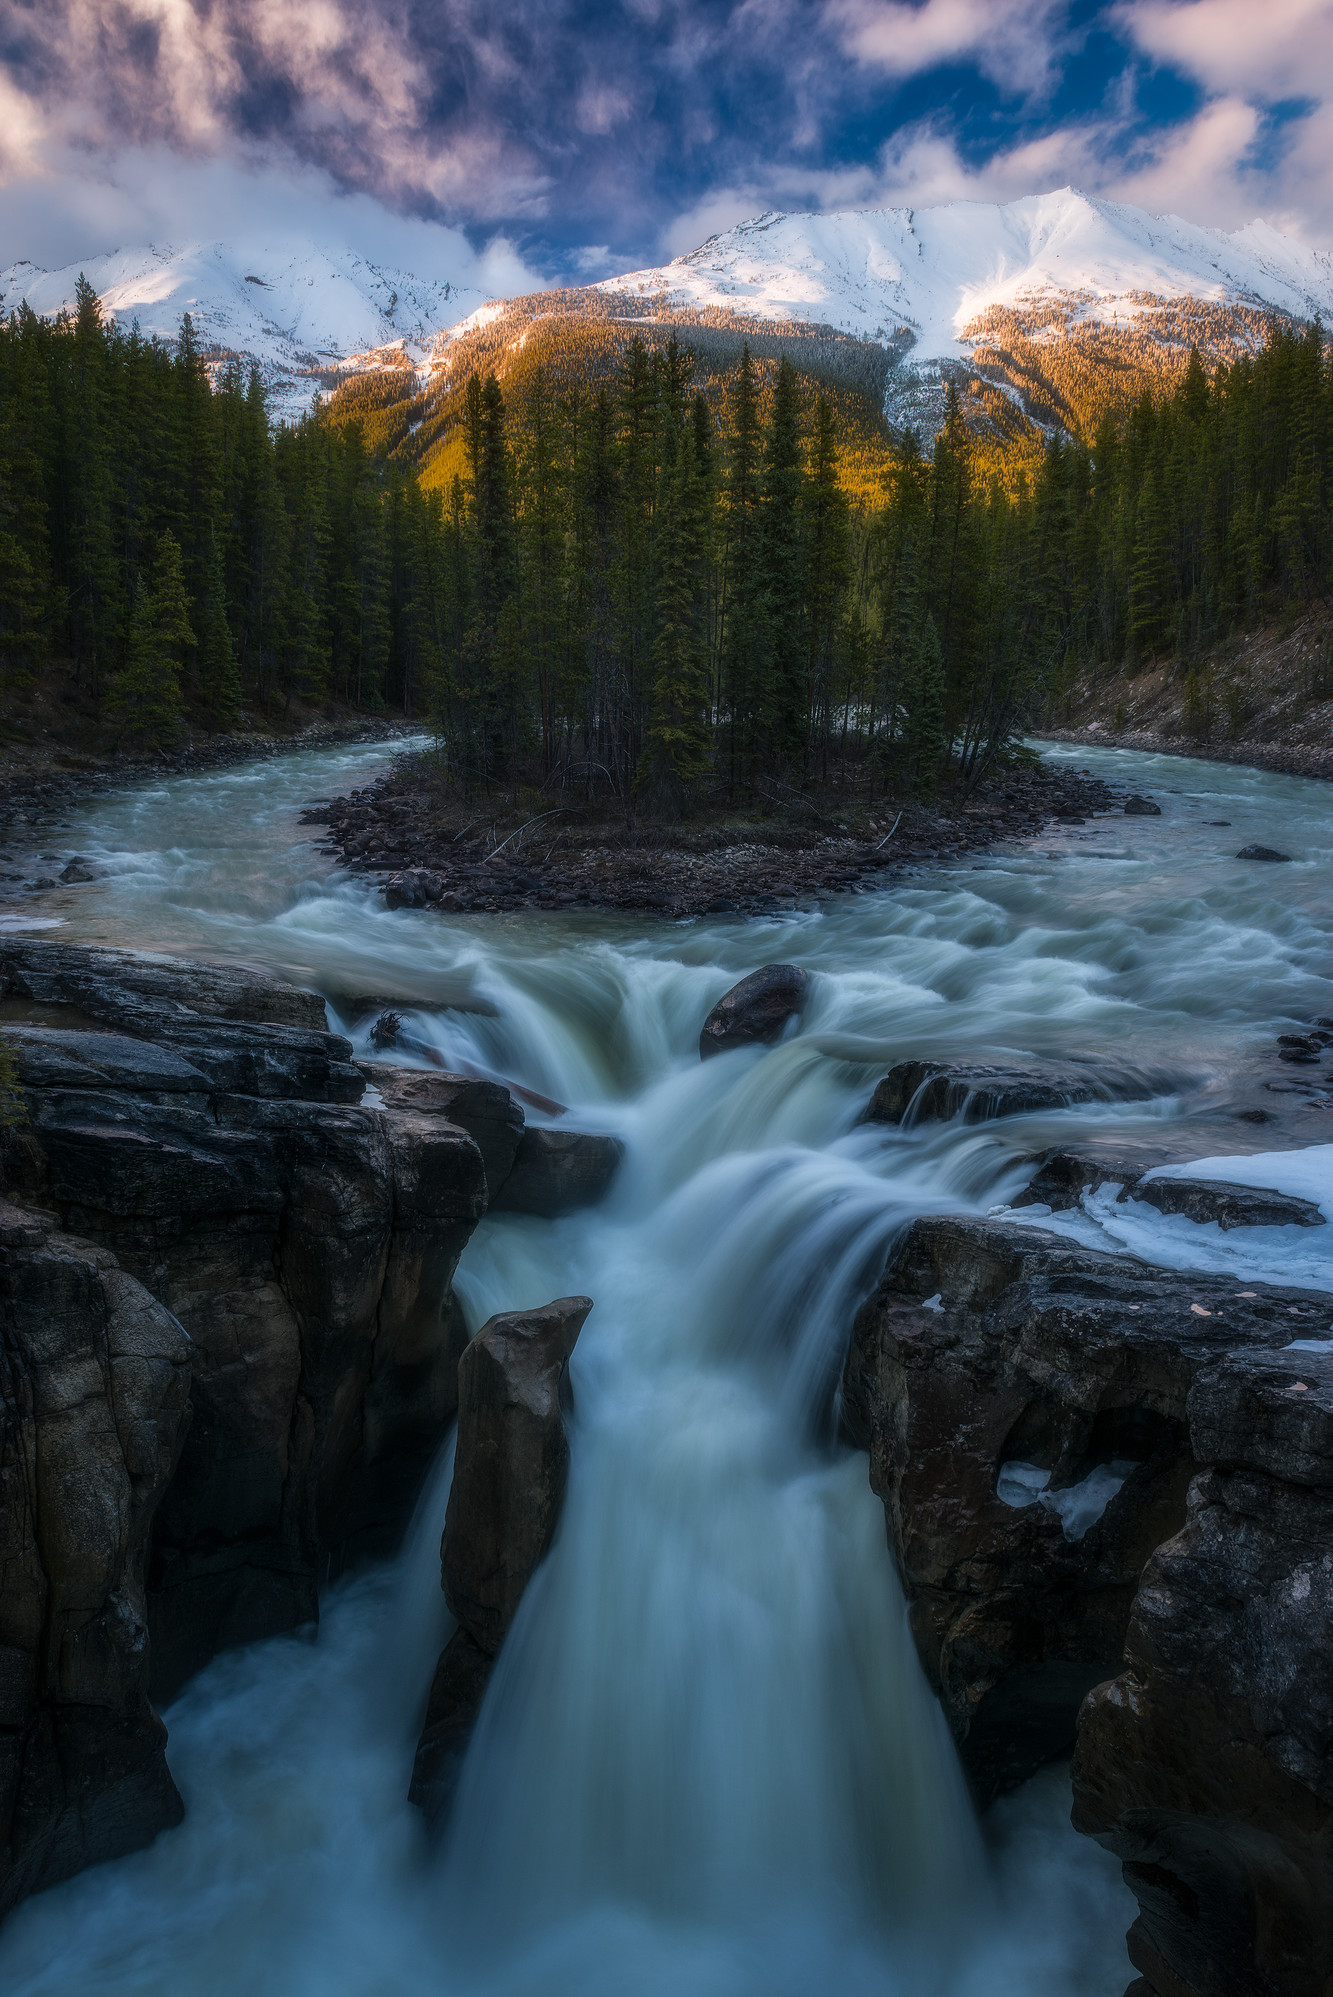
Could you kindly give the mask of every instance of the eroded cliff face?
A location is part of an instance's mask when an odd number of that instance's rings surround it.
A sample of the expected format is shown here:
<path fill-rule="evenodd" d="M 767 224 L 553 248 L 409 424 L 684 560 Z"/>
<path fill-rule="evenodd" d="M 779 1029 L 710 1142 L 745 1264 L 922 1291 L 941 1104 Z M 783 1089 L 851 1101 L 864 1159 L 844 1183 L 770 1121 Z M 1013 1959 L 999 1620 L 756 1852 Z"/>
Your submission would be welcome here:
<path fill-rule="evenodd" d="M 466 1338 L 450 1287 L 459 1256 L 478 1220 L 511 1174 L 525 1123 L 508 1090 L 490 1082 L 352 1062 L 350 1043 L 326 1031 L 322 1000 L 252 973 L 130 953 L 22 941 L 0 945 L 0 1002 L 27 1101 L 29 1132 L 8 1154 L 9 1185 L 118 1259 L 177 1319 L 189 1337 L 191 1429 L 157 1517 L 147 1577 L 154 1691 L 166 1699 L 217 1650 L 295 1627 L 317 1615 L 317 1585 L 333 1565 L 391 1548 L 457 1406 L 457 1363 Z"/>
<path fill-rule="evenodd" d="M 843 1385 L 847 1425 L 865 1446 L 907 1590 L 919 1655 L 941 1698 L 975 1788 L 984 1800 L 1075 1743 L 1075 1822 L 1120 1855 L 1142 1911 L 1129 1940 L 1141 1997 L 1329 1997 L 1333 1982 L 1333 1364 L 1327 1296 L 1160 1269 L 1071 1246 L 1067 1238 L 1000 1220 L 924 1219 L 911 1227 L 856 1322 Z"/>
<path fill-rule="evenodd" d="M 52 1217 L 0 1202 L 0 1910 L 88 1865 L 137 1849 L 184 1814 L 165 1760 L 166 1732 L 149 1699 L 146 1571 L 153 1516 L 175 1468 L 189 1427 L 190 1343 L 182 1327 L 104 1248 L 65 1235 Z"/>
<path fill-rule="evenodd" d="M 1080 1718 L 1074 1769 L 1075 1823 L 1117 1853 L 1142 1909 L 1129 1937 L 1130 1955 L 1155 1997 L 1326 1997 L 1333 1988 L 1333 1354 L 1330 1350 L 1240 1350 L 1197 1375 L 1188 1400 L 1189 1443 L 1199 1464 L 1182 1529 L 1152 1554 L 1133 1604 L 1121 1673 L 1092 1692 Z"/>
<path fill-rule="evenodd" d="M 593 1300 L 575 1295 L 533 1310 L 493 1316 L 478 1332 L 458 1365 L 460 1398 L 455 1466 L 441 1548 L 441 1584 L 457 1627 L 438 1661 L 414 1765 L 411 1796 L 432 1819 L 447 1810 L 485 1689 L 528 1582 L 552 1544 L 564 1496 L 570 1456 L 563 1415 L 569 1395 L 568 1361 Z"/>

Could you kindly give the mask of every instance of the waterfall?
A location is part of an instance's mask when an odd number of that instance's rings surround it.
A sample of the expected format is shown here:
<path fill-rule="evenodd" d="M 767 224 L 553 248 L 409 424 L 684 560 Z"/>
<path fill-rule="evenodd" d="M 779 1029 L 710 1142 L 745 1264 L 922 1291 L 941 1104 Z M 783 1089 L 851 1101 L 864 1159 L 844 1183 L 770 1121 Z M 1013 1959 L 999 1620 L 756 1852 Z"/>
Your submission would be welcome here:
<path fill-rule="evenodd" d="M 443 990 L 454 1009 L 404 1008 L 445 1059 L 571 1103 L 571 1125 L 616 1131 L 627 1161 L 603 1207 L 556 1222 L 497 1216 L 481 1223 L 457 1280 L 468 1321 L 580 1291 L 595 1301 L 572 1362 L 571 1475 L 555 1546 L 527 1592 L 492 1679 L 444 1843 L 432 1844 L 404 1794 L 432 1662 L 447 1632 L 437 1553 L 451 1460 L 438 1460 L 400 1559 L 329 1590 L 319 1628 L 216 1659 L 166 1716 L 187 1821 L 147 1851 L 84 1875 L 22 1907 L 0 1935 L 0 1980 L 17 1997 L 104 1992 L 120 1997 L 381 1997 L 813 1997 L 1118 1997 L 1129 1975 L 1121 1937 L 1133 1910 L 1107 1857 L 1068 1830 L 1059 1774 L 1041 1777 L 978 1825 L 916 1651 L 865 1460 L 838 1440 L 837 1379 L 850 1319 L 902 1228 L 924 1211 L 984 1212 L 1019 1189 L 1032 1151 L 1090 1134 L 1214 1133 L 1231 1085 L 1262 1039 L 1327 1008 L 1333 917 L 1317 875 L 1333 849 L 1333 806 L 1324 787 L 1232 768 L 1104 753 L 1101 765 L 1165 796 L 1165 816 L 1066 829 L 982 860 L 748 924 L 533 915 L 461 920 L 383 908 L 366 882 L 334 873 L 296 822 L 299 804 L 359 780 L 381 753 L 362 747 L 169 783 L 83 806 L 67 837 L 104 878 L 48 900 L 65 938 L 195 951 L 265 964 L 333 994 Z M 986 1126 L 858 1127 L 857 1115 L 887 1063 L 916 1054 L 1113 1055 L 1160 1078 L 1149 1101 L 1051 1111 Z M 802 1028 L 775 1047 L 698 1062 L 698 1026 L 729 983 L 775 958 L 815 974 Z M 1278 816 L 1300 863 L 1257 875 L 1228 858 Z"/>

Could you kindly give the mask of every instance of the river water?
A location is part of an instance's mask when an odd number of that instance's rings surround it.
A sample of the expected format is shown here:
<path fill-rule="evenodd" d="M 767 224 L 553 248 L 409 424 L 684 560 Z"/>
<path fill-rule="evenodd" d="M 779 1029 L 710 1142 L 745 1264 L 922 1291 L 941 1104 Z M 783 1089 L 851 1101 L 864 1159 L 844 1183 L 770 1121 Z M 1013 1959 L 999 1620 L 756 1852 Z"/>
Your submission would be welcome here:
<path fill-rule="evenodd" d="M 166 1715 L 187 1821 L 144 1853 L 87 1874 L 19 1909 L 0 1937 L 0 1984 L 7 1992 L 196 1997 L 950 1997 L 1118 1997 L 1130 1975 L 1122 1937 L 1135 1909 L 1108 1857 L 1067 1828 L 1068 1782 L 1052 1771 L 975 1822 L 944 1726 L 917 1665 L 865 1460 L 835 1443 L 835 1381 L 852 1312 L 911 1215 L 1002 1206 L 1026 1180 L 1022 1158 L 1043 1144 L 1093 1138 L 1200 1157 L 1276 1143 L 1237 1108 L 1271 1102 L 1285 1146 L 1328 1142 L 1333 1112 L 1272 1091 L 1272 1036 L 1333 1012 L 1333 791 L 1323 785 L 1186 760 L 1054 750 L 1156 795 L 1161 818 L 1112 818 L 750 923 L 531 913 L 455 920 L 383 908 L 368 885 L 334 869 L 296 820 L 300 805 L 368 779 L 384 752 L 365 747 L 298 756 L 97 800 L 41 835 L 48 856 L 84 855 L 101 875 L 0 921 L 67 940 L 166 948 L 267 966 L 324 990 L 340 1019 L 353 992 L 411 997 L 410 1025 L 450 1060 L 559 1098 L 573 1126 L 619 1132 L 628 1158 L 604 1206 L 553 1224 L 514 1216 L 482 1223 L 457 1282 L 470 1321 L 581 1290 L 596 1301 L 575 1354 L 571 1481 L 556 1544 L 527 1594 L 489 1692 L 444 1849 L 431 1849 L 404 1795 L 426 1689 L 445 1631 L 437 1558 L 449 1462 L 437 1465 L 400 1561 L 332 1589 L 318 1630 L 217 1659 Z M 960 1129 L 858 1130 L 854 1119 L 889 1061 L 941 1051 L 1108 1060 L 1144 1076 L 1145 1098 Z M 1064 1224 L 1105 1245 L 1184 1265 L 1289 1269 L 1333 1289 L 1333 1266 L 1293 1230 L 1217 1230 L 1091 1209 Z M 701 1020 L 737 976 L 778 959 L 816 974 L 801 1031 L 778 1046 L 698 1062 Z M 1283 848 L 1294 864 L 1266 867 L 1229 857 L 1251 840 Z"/>

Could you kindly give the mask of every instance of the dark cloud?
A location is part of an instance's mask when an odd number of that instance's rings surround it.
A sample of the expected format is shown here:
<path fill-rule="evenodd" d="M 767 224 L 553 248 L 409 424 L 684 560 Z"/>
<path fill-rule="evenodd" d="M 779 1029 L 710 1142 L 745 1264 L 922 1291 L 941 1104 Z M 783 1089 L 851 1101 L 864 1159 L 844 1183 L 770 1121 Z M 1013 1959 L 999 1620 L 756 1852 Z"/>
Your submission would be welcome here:
<path fill-rule="evenodd" d="M 1263 88 L 1291 96 L 1296 52 L 1326 0 L 1274 0 L 1263 16 L 1271 52 L 1256 68 L 1244 27 L 1251 0 L 1244 0 L 663 0 L 0 0 L 0 168 L 11 189 L 83 174 L 117 186 L 128 155 L 229 162 L 251 173 L 311 175 L 400 215 L 518 241 L 549 271 L 649 260 L 755 208 L 1012 193 L 1073 178 L 1088 186 L 1129 187 L 1119 161 L 1133 159 L 1137 186 L 1210 220 L 1227 218 L 1249 190 L 1281 208 L 1283 161 L 1308 140 L 1311 120 L 1260 159 L 1252 136 L 1264 121 Z M 1180 86 L 1173 115 L 1155 116 L 1145 77 L 1173 77 Z M 1183 199 L 1168 196 L 1178 170 Z"/>

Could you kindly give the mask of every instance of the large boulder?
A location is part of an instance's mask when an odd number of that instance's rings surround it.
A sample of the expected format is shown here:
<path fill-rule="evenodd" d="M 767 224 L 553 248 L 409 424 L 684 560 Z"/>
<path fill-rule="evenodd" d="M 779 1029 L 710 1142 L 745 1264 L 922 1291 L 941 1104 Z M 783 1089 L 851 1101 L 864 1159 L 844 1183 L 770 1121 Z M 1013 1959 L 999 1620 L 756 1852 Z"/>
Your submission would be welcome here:
<path fill-rule="evenodd" d="M 729 990 L 711 1010 L 700 1032 L 700 1059 L 706 1059 L 729 1048 L 759 1044 L 771 1044 L 779 1039 L 791 1019 L 801 1016 L 808 999 L 810 981 L 808 972 L 789 964 L 771 964 L 754 971 Z"/>
<path fill-rule="evenodd" d="M 456 1459 L 442 1543 L 442 1586 L 458 1627 L 439 1660 L 416 1758 L 410 1793 L 433 1816 L 447 1804 L 493 1662 L 512 1623 L 526 1584 L 551 1545 L 565 1488 L 569 1455 L 563 1415 L 569 1357 L 592 1304 L 587 1297 L 568 1297 L 536 1310 L 493 1316 L 477 1335 L 460 1360 Z"/>
<path fill-rule="evenodd" d="M 216 1651 L 314 1620 L 319 1576 L 355 1558 L 391 1550 L 457 1406 L 456 1365 L 465 1338 L 450 1286 L 459 1255 L 489 1198 L 484 1146 L 498 1176 L 508 1173 L 522 1114 L 496 1086 L 440 1075 L 435 1099 L 385 1081 L 373 1108 L 346 1040 L 280 1016 L 294 1009 L 252 972 L 222 991 L 187 964 L 171 997 L 173 960 L 52 946 L 0 944 L 0 977 L 38 994 L 45 1018 L 6 1028 L 26 1093 L 31 1143 L 10 1149 L 10 1178 L 71 1229 L 109 1249 L 183 1324 L 192 1338 L 192 1427 L 171 1487 L 158 1511 L 148 1575 L 153 1689 L 166 1699 Z M 195 1008 L 218 999 L 251 1016 L 218 1020 Z"/>
<path fill-rule="evenodd" d="M 987 1799 L 1071 1745 L 1083 1695 L 1119 1670 L 1131 1608 L 1145 1561 L 1182 1524 L 1193 1463 L 1186 1406 L 1195 1376 L 1237 1343 L 1278 1349 L 1303 1326 L 1326 1328 L 1328 1302 L 1307 1292 L 1270 1290 L 1240 1298 L 1233 1279 L 1154 1270 L 1129 1259 L 1074 1247 L 1066 1238 L 1010 1222 L 937 1218 L 915 1222 L 856 1321 L 844 1377 L 844 1410 L 849 1431 L 870 1453 L 871 1482 L 885 1505 L 921 1660 L 937 1688 L 977 1794 Z"/>
<path fill-rule="evenodd" d="M 104 1249 L 60 1233 L 52 1216 L 0 1202 L 0 1728 L 0 1911 L 84 1867 L 135 1850 L 181 1819 L 184 1810 L 164 1759 L 166 1732 L 149 1699 L 145 1575 L 153 1515 L 176 1466 L 189 1423 L 190 1343 L 180 1324 Z"/>
<path fill-rule="evenodd" d="M 510 1172 L 493 1201 L 494 1210 L 519 1212 L 550 1218 L 596 1203 L 605 1195 L 625 1152 L 622 1141 L 611 1135 L 531 1127 L 524 1131 Z"/>
<path fill-rule="evenodd" d="M 1186 1522 L 1148 1562 L 1130 1619 L 1123 1671 L 1091 1694 L 1080 1718 L 1074 1776 L 1075 1823 L 1118 1855 L 1141 1908 L 1128 1941 L 1144 1997 L 1323 1997 L 1333 1988 L 1333 1385 L 1333 1342 L 1297 1340 L 1293 1347 L 1240 1350 L 1197 1373 L 1188 1398 L 1189 1447 L 1201 1469 L 1190 1489 Z M 1327 1330 L 1327 1298 L 1317 1328 Z"/>

